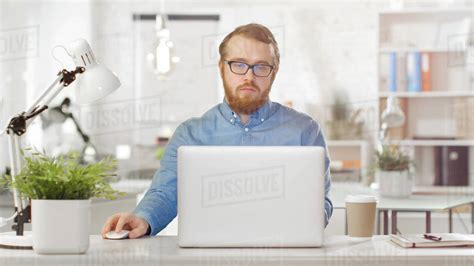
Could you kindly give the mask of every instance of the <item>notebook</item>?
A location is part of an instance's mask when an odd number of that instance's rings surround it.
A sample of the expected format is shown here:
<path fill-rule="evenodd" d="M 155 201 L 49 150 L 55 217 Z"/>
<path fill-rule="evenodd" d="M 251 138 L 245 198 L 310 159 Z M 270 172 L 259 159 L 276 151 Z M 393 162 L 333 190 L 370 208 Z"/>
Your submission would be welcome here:
<path fill-rule="evenodd" d="M 474 234 L 442 233 L 444 234 L 429 234 L 431 235 L 435 235 L 442 238 L 438 241 L 426 239 L 423 234 L 409 235 L 390 235 L 390 240 L 395 243 L 402 247 L 406 248 L 415 247 L 451 247 L 470 246 L 474 246 Z"/>

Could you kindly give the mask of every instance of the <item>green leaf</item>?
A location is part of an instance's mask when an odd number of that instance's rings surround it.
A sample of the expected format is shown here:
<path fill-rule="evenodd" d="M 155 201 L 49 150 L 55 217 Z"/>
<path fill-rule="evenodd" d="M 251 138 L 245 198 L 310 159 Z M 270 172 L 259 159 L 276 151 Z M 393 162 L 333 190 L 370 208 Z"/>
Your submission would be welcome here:
<path fill-rule="evenodd" d="M 104 159 L 99 162 L 87 165 L 83 165 L 79 164 L 79 157 L 78 153 L 71 153 L 64 156 L 52 157 L 46 155 L 44 151 L 41 152 L 36 149 L 27 148 L 21 151 L 24 161 L 24 166 L 16 177 L 14 182 L 10 176 L 0 180 L 0 185 L 5 185 L 12 188 L 16 188 L 24 196 L 33 199 L 87 199 L 94 197 L 110 199 L 114 199 L 125 194 L 125 193 L 114 190 L 107 182 L 115 175 L 116 161 L 109 158 Z"/>

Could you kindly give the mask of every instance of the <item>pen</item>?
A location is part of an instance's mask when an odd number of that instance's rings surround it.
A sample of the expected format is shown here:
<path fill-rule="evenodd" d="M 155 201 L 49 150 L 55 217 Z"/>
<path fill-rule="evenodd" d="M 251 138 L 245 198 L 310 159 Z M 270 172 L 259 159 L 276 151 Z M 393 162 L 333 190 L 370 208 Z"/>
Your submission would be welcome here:
<path fill-rule="evenodd" d="M 427 239 L 435 241 L 441 241 L 442 239 L 441 237 L 433 235 L 425 234 L 424 233 L 424 238 Z"/>

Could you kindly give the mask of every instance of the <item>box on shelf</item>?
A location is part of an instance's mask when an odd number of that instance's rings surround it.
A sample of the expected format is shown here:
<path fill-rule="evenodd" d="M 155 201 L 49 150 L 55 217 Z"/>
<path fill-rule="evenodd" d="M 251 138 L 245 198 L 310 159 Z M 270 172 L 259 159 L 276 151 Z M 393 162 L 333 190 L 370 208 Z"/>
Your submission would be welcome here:
<path fill-rule="evenodd" d="M 465 139 L 474 139 L 474 98 L 470 97 L 461 98 L 456 100 L 454 108 L 454 115 L 456 123 L 458 138 Z"/>

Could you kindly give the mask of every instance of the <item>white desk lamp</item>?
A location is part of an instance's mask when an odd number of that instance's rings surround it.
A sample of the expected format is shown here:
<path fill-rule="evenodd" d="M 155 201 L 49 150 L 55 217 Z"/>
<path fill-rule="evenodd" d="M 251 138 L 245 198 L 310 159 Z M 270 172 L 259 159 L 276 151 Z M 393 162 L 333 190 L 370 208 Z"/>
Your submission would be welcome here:
<path fill-rule="evenodd" d="M 21 170 L 21 162 L 20 151 L 21 149 L 20 138 L 26 131 L 28 127 L 39 114 L 48 108 L 48 104 L 66 87 L 76 80 L 76 75 L 81 74 L 77 81 L 76 98 L 79 103 L 91 103 L 101 99 L 116 90 L 121 84 L 117 76 L 104 66 L 98 63 L 87 41 L 82 38 L 70 43 L 66 50 L 73 60 L 77 68 L 71 72 L 64 69 L 59 72 L 56 80 L 36 99 L 31 107 L 27 111 L 12 117 L 4 130 L 0 135 L 8 134 L 11 170 L 11 177 L 13 181 Z M 15 211 L 13 216 L 6 219 L 0 217 L 0 225 L 14 219 L 15 224 L 11 227 L 16 232 L 0 233 L 0 247 L 31 249 L 32 245 L 31 233 L 24 232 L 24 224 L 30 222 L 30 215 L 31 209 L 28 200 L 23 197 L 16 189 L 13 190 Z"/>
<path fill-rule="evenodd" d="M 390 95 L 387 100 L 387 104 L 384 110 L 381 115 L 381 126 L 379 134 L 379 146 L 378 148 L 379 152 L 383 152 L 383 143 L 386 137 L 387 129 L 392 128 L 398 127 L 402 126 L 405 122 L 405 116 L 399 105 L 398 99 L 394 95 Z"/>

